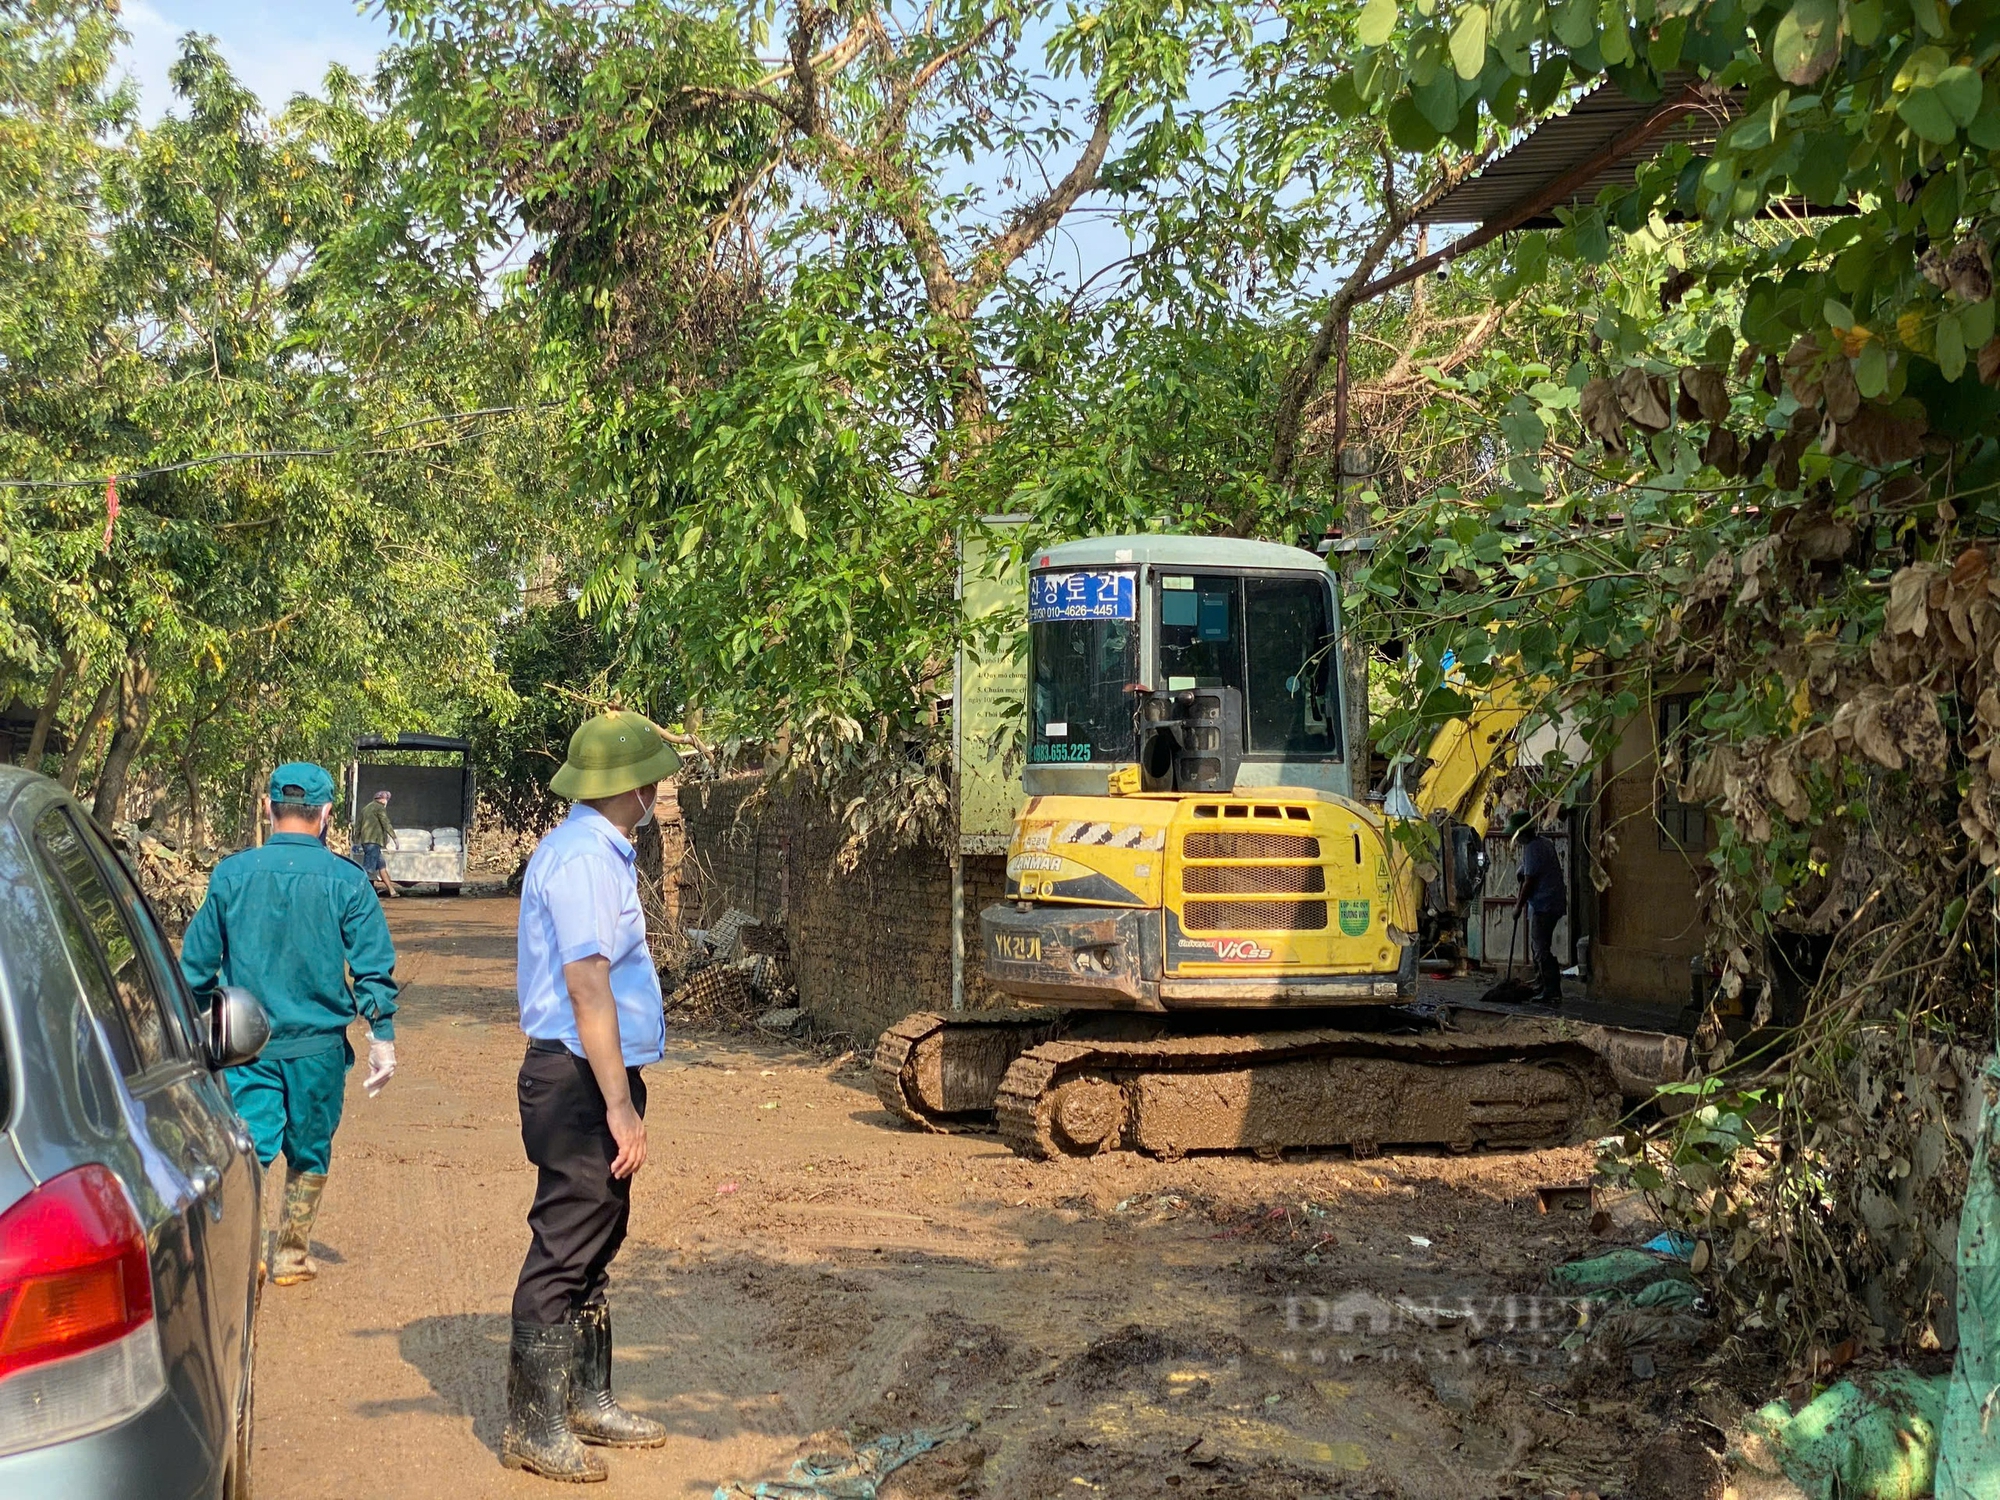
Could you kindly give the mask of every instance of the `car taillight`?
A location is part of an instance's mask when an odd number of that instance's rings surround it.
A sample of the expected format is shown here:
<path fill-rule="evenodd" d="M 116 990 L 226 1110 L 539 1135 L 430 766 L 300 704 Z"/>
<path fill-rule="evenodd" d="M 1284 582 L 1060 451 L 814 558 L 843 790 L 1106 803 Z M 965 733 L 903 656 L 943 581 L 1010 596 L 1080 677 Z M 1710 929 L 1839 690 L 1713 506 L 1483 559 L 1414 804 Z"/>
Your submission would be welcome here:
<path fill-rule="evenodd" d="M 110 1425 L 145 1408 L 164 1388 L 147 1239 L 120 1182 L 106 1166 L 90 1164 L 51 1178 L 0 1214 L 0 1453 L 39 1446 Z"/>

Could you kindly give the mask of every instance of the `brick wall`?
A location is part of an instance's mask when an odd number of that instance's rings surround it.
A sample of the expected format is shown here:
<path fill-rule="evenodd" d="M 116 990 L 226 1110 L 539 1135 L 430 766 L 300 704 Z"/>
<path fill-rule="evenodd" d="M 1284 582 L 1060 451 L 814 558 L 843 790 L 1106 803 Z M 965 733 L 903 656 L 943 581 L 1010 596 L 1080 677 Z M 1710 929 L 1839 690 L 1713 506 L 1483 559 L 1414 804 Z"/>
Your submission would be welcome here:
<path fill-rule="evenodd" d="M 682 785 L 678 808 L 687 846 L 680 879 L 684 922 L 696 927 L 734 906 L 786 930 L 802 1005 L 824 1023 L 851 1032 L 861 1045 L 911 1010 L 950 1008 L 950 859 L 941 847 L 868 851 L 853 872 L 837 871 L 834 858 L 841 841 L 836 810 L 811 796 L 766 797 L 745 808 L 761 779 L 753 774 Z M 981 906 L 1000 899 L 1005 860 L 997 856 L 966 858 L 967 1006 L 977 1007 L 995 1002 L 980 976 L 977 915 Z"/>

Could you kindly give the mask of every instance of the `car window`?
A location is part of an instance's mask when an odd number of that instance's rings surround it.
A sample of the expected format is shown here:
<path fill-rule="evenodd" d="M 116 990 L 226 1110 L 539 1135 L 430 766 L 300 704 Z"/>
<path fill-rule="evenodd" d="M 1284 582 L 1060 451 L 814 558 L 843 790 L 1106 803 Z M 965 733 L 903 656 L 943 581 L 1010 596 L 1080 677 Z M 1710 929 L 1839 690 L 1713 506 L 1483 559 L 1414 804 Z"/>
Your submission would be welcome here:
<path fill-rule="evenodd" d="M 51 808 L 36 821 L 36 844 L 58 877 L 67 910 L 64 928 L 96 1011 L 103 1020 L 122 1070 L 130 1077 L 184 1054 L 178 1031 L 170 1027 L 152 976 L 141 956 L 135 935 L 82 839 L 79 829 L 60 808 Z"/>
<path fill-rule="evenodd" d="M 158 996 L 164 1001 L 168 1024 L 179 1033 L 178 1053 L 192 1056 L 192 1039 L 196 1034 L 195 1020 L 187 1005 L 184 987 L 180 981 L 177 963 L 162 934 L 151 906 L 132 878 L 128 867 L 92 824 L 81 822 L 81 833 L 104 878 L 118 899 L 119 909 L 138 941 Z"/>
<path fill-rule="evenodd" d="M 1245 581 L 1248 646 L 1248 729 L 1252 753 L 1310 756 L 1329 755 L 1337 751 L 1337 718 L 1333 680 L 1333 643 L 1326 585 L 1318 578 L 1252 578 Z"/>

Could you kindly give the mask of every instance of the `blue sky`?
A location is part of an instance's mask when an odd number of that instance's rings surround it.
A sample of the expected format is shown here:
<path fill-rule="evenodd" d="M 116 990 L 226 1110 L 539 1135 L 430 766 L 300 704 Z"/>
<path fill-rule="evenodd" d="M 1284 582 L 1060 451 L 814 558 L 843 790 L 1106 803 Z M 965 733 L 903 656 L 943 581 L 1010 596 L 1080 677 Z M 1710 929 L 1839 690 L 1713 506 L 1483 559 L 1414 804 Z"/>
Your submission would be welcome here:
<path fill-rule="evenodd" d="M 122 14 L 130 38 L 124 64 L 141 89 L 141 118 L 156 119 L 172 102 L 166 75 L 182 35 L 192 30 L 214 35 L 235 71 L 274 110 L 298 90 L 315 90 L 329 63 L 337 61 L 365 74 L 390 35 L 379 15 L 363 14 L 351 0 L 126 0 Z"/>

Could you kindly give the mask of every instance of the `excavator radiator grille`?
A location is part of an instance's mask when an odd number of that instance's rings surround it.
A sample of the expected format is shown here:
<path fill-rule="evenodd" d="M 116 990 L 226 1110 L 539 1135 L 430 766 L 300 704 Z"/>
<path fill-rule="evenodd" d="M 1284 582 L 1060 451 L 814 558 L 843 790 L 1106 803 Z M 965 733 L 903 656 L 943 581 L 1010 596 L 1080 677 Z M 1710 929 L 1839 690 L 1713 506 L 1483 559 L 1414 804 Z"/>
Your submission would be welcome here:
<path fill-rule="evenodd" d="M 1243 894 L 1300 894 L 1325 892 L 1325 871 L 1318 865 L 1244 866 L 1189 865 L 1183 869 L 1183 890 L 1190 894 L 1238 895 Z"/>
<path fill-rule="evenodd" d="M 1297 835 L 1229 832 L 1225 833 L 1192 833 L 1185 836 L 1182 855 L 1189 860 L 1259 860 L 1274 859 L 1317 860 L 1320 851 L 1318 838 Z"/>
<path fill-rule="evenodd" d="M 1271 931 L 1323 931 L 1328 926 L 1328 903 L 1323 901 L 1241 900 L 1190 900 L 1186 905 L 1183 920 L 1184 930 L 1192 932 Z"/>

